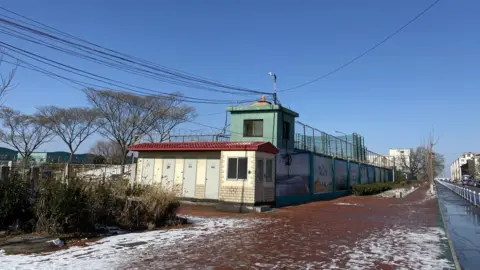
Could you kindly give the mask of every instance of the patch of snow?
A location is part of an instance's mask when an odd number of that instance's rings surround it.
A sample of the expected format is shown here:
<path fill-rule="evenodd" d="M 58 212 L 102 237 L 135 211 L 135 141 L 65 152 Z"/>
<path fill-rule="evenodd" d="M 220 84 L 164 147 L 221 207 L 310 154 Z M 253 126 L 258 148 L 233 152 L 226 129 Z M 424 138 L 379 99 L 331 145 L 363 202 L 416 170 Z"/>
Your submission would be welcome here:
<path fill-rule="evenodd" d="M 398 197 L 400 194 L 401 192 L 401 196 L 402 198 L 406 196 L 416 190 L 416 188 L 410 187 L 408 188 L 399 188 L 386 191 L 376 195 L 376 196 L 380 197 L 389 198 L 394 197 Z"/>
<path fill-rule="evenodd" d="M 74 246 L 66 249 L 44 254 L 24 255 L 6 255 L 4 251 L 0 249 L 0 269 L 114 269 L 119 267 L 146 249 L 158 246 L 163 248 L 175 245 L 176 243 L 193 241 L 197 238 L 202 236 L 215 234 L 223 231 L 249 227 L 261 221 L 249 219 L 217 218 L 209 218 L 187 217 L 188 221 L 194 225 L 186 228 L 151 231 L 147 232 L 123 234 L 104 238 L 96 242 L 88 243 L 88 247 L 80 247 Z"/>
<path fill-rule="evenodd" d="M 340 202 L 336 203 L 333 204 L 337 205 L 350 206 L 361 206 L 360 204 L 352 203 L 347 203 Z"/>
<path fill-rule="evenodd" d="M 442 241 L 445 246 L 446 235 L 443 229 L 437 227 L 433 228 L 421 228 L 414 230 L 403 228 L 397 228 L 373 234 L 369 237 L 355 243 L 354 248 L 340 247 L 340 255 L 344 256 L 349 259 L 346 263 L 346 269 L 374 269 L 379 263 L 389 265 L 396 269 L 420 269 L 424 270 L 433 269 L 456 269 L 450 260 L 443 258 Z"/>

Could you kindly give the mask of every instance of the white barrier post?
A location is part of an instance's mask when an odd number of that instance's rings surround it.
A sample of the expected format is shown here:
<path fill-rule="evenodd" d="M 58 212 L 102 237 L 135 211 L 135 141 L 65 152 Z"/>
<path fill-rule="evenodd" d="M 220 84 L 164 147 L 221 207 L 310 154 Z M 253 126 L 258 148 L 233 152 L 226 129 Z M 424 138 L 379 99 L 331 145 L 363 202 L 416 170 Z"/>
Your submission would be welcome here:
<path fill-rule="evenodd" d="M 474 201 L 473 199 L 474 202 L 475 207 L 477 205 L 477 201 L 476 197 L 477 195 L 475 191 L 474 190 L 473 195 Z"/>

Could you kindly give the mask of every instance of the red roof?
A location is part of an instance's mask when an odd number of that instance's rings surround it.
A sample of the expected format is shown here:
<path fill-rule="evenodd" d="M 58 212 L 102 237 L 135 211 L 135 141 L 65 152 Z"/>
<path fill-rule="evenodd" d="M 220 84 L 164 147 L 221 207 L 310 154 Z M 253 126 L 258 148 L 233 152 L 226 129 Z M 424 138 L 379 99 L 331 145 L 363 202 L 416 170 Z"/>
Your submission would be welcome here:
<path fill-rule="evenodd" d="M 251 151 L 264 152 L 268 153 L 277 154 L 279 151 L 274 145 L 269 142 L 174 142 L 170 143 L 142 143 L 129 147 L 129 150 L 134 151 Z"/>

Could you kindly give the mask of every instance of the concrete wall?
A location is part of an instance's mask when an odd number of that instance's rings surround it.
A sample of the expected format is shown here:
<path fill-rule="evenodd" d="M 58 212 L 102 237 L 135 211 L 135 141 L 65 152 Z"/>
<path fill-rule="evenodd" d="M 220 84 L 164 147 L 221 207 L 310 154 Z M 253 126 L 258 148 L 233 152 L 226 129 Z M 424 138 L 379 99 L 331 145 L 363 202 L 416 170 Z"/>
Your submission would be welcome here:
<path fill-rule="evenodd" d="M 289 153 L 291 162 L 289 166 L 285 164 L 285 152 L 282 152 L 277 155 L 276 186 L 276 203 L 277 207 L 299 204 L 319 200 L 326 200 L 347 195 L 351 193 L 351 188 L 355 185 L 360 183 L 364 184 L 369 183 L 393 181 L 392 170 L 390 169 L 376 167 L 365 164 L 335 158 L 306 151 Z"/>

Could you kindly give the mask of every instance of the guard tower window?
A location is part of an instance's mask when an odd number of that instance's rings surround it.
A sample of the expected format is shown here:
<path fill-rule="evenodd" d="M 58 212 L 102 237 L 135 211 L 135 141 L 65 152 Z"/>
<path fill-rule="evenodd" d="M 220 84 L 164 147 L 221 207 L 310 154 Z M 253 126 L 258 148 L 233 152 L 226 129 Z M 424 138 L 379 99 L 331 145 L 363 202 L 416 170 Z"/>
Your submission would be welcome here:
<path fill-rule="evenodd" d="M 289 134 L 290 136 L 290 123 L 285 121 L 283 123 L 283 138 L 284 140 L 288 140 L 290 139 Z"/>
<path fill-rule="evenodd" d="M 244 137 L 263 137 L 263 120 L 244 120 Z"/>

